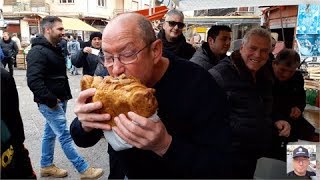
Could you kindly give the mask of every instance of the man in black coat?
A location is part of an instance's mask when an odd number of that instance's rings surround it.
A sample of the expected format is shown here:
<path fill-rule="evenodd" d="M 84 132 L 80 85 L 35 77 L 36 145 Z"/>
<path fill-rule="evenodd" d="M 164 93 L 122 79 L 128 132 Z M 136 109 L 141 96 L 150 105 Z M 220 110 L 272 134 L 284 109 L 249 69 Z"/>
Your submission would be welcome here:
<path fill-rule="evenodd" d="M 195 63 L 207 70 L 211 69 L 214 66 L 218 64 L 220 60 L 221 60 L 227 56 L 226 54 L 230 47 L 231 37 L 231 33 L 232 31 L 230 27 L 223 25 L 215 25 L 210 28 L 208 32 L 207 42 L 204 42 L 197 50 L 193 56 L 190 60 L 190 61 Z"/>
<path fill-rule="evenodd" d="M 163 25 L 163 29 L 158 33 L 158 38 L 162 40 L 163 44 L 163 50 L 171 52 L 175 55 L 188 60 L 192 57 L 196 50 L 195 49 L 192 45 L 186 42 L 186 39 L 182 33 L 182 31 L 185 26 L 186 25 L 182 22 L 184 21 L 184 16 L 182 12 L 175 9 L 169 11 L 166 15 L 165 21 Z"/>
<path fill-rule="evenodd" d="M 0 41 L 0 47 L 1 47 L 4 54 L 4 58 L 2 62 L 2 63 L 5 68 L 7 64 L 8 65 L 9 71 L 12 76 L 13 76 L 13 67 L 16 55 L 18 54 L 19 50 L 17 45 L 10 37 L 8 32 L 4 32 L 3 34 L 3 38 Z"/>
<path fill-rule="evenodd" d="M 84 48 L 77 52 L 71 60 L 73 65 L 78 68 L 82 67 L 83 69 L 83 75 L 89 75 L 94 76 L 96 69 L 97 71 L 97 67 L 101 70 L 98 74 L 101 76 L 105 76 L 109 73 L 103 68 L 100 69 L 101 65 L 102 67 L 104 62 L 103 55 L 101 48 L 102 34 L 99 32 L 94 32 L 90 34 L 90 39 L 89 43 L 92 45 L 88 46 L 84 47 Z"/>
<path fill-rule="evenodd" d="M 274 81 L 273 90 L 274 103 L 273 108 L 273 119 L 278 120 L 284 120 L 290 123 L 291 127 L 291 132 L 289 138 L 279 139 L 275 141 L 275 148 L 273 153 L 275 157 L 282 160 L 286 160 L 286 150 L 285 146 L 288 142 L 297 141 L 298 139 L 309 140 L 315 133 L 315 129 L 303 116 L 303 112 L 306 105 L 306 94 L 304 88 L 304 80 L 301 72 L 296 70 L 300 64 L 300 57 L 298 53 L 294 50 L 290 49 L 282 49 L 278 54 L 276 58 L 272 63 L 273 74 L 275 82 Z M 284 146 L 281 148 L 282 142 Z"/>
<path fill-rule="evenodd" d="M 34 96 L 34 100 L 37 104 L 40 111 L 45 119 L 45 124 L 44 133 L 42 141 L 42 150 L 40 166 L 41 166 L 40 173 L 41 176 L 52 176 L 58 178 L 67 176 L 68 174 L 66 170 L 59 168 L 53 163 L 54 155 L 54 144 L 57 137 L 66 156 L 72 163 L 79 173 L 81 178 L 94 179 L 99 178 L 103 173 L 103 169 L 89 167 L 88 163 L 80 156 L 75 148 L 67 126 L 66 113 L 67 101 L 72 98 L 66 70 L 65 60 L 61 49 L 58 45 L 64 33 L 64 30 L 61 19 L 55 16 L 47 16 L 41 20 L 41 26 L 43 34 L 33 39 L 32 49 L 28 52 L 27 59 L 28 63 L 27 74 L 27 79 L 28 85 Z"/>
<path fill-rule="evenodd" d="M 273 127 L 276 127 L 278 136 L 288 136 L 290 132 L 290 125 L 285 121 L 281 120 L 276 122 L 272 121 L 271 115 L 272 111 L 272 75 L 267 66 L 265 66 L 271 46 L 271 36 L 269 31 L 261 28 L 255 28 L 247 32 L 242 40 L 240 50 L 232 53 L 230 57 L 222 60 L 209 71 L 213 76 L 222 88 L 226 91 L 231 108 L 229 115 L 229 122 L 232 129 L 232 142 L 231 153 L 232 163 L 229 164 L 232 168 L 232 178 L 241 179 L 239 178 L 252 179 L 256 168 L 256 163 L 258 159 L 262 157 L 271 150 L 272 134 Z M 250 155 L 246 154 L 250 151 Z"/>

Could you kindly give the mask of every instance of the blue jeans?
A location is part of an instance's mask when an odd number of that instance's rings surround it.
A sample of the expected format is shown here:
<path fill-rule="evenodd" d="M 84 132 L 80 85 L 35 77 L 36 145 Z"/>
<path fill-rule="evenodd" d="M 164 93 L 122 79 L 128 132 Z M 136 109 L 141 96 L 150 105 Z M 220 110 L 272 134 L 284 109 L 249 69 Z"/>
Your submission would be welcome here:
<path fill-rule="evenodd" d="M 86 161 L 80 156 L 75 148 L 68 128 L 67 127 L 67 122 L 65 114 L 66 110 L 67 101 L 63 102 L 59 102 L 56 108 L 50 108 L 44 104 L 39 104 L 39 110 L 45 118 L 46 120 L 42 142 L 41 168 L 49 166 L 53 164 L 54 152 L 55 141 L 56 137 L 58 138 L 61 146 L 64 152 L 67 157 L 72 163 L 79 173 L 83 173 L 89 167 Z"/>

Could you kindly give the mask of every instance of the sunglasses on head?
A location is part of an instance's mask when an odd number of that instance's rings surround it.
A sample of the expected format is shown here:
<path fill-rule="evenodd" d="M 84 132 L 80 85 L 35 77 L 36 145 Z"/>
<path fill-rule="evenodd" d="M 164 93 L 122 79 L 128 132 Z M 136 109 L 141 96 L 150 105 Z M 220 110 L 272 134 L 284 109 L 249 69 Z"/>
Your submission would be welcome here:
<path fill-rule="evenodd" d="M 185 24 L 181 22 L 169 21 L 165 21 L 167 22 L 168 22 L 168 23 L 170 27 L 175 27 L 177 25 L 179 29 L 181 29 L 185 27 Z"/>

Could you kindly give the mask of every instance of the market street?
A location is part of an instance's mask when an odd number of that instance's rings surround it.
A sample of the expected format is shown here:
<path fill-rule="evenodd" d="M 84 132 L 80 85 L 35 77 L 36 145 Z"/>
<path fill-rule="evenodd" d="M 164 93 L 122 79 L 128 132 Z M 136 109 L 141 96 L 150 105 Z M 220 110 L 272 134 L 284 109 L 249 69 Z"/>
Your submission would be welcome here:
<path fill-rule="evenodd" d="M 25 144 L 26 148 L 29 150 L 32 163 L 34 169 L 36 173 L 38 178 L 43 179 L 53 179 L 51 178 L 41 178 L 39 173 L 40 167 L 41 143 L 43 132 L 44 124 L 45 120 L 39 111 L 37 106 L 35 102 L 33 102 L 33 94 L 29 89 L 27 85 L 26 76 L 26 70 L 20 70 L 14 69 L 14 79 L 15 79 L 19 95 L 20 105 L 20 110 L 24 125 L 25 137 L 26 137 Z M 101 139 L 95 146 L 88 148 L 77 148 L 80 153 L 88 162 L 91 166 L 103 168 L 105 171 L 104 175 L 99 179 L 107 179 L 109 172 L 109 162 L 107 150 L 107 143 L 105 139 Z M 56 140 L 54 163 L 59 167 L 67 170 L 69 174 L 65 179 L 79 179 L 79 174 L 66 157 L 63 152 L 58 141 Z M 73 98 L 68 102 L 67 111 L 68 127 L 75 116 L 73 109 L 76 97 L 78 96 L 80 89 L 79 81 L 82 75 L 72 76 L 68 72 L 70 87 L 72 92 Z M 80 68 L 78 72 L 83 72 Z"/>

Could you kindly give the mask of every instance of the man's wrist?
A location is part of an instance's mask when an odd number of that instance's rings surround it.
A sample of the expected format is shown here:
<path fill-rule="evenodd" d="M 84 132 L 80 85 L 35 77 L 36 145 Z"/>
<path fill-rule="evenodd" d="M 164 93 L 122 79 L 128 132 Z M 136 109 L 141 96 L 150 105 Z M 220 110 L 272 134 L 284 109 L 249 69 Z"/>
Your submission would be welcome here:
<path fill-rule="evenodd" d="M 172 140 L 172 136 L 168 134 L 165 139 L 164 144 L 164 145 L 159 148 L 159 149 L 155 151 L 155 153 L 162 157 L 167 151 L 169 148 L 171 144 Z"/>

